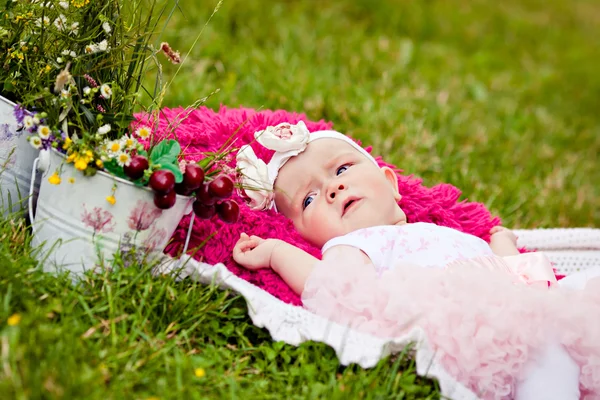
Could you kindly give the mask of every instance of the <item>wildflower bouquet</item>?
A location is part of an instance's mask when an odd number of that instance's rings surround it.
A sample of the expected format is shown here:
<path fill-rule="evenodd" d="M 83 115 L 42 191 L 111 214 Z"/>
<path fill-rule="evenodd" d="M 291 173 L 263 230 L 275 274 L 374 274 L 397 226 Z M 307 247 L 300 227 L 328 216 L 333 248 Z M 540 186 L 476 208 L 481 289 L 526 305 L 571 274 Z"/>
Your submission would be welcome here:
<path fill-rule="evenodd" d="M 3 93 L 19 103 L 15 110 L 15 116 L 20 128 L 28 133 L 28 141 L 35 149 L 59 151 L 66 159 L 48 178 L 49 183 L 57 185 L 62 182 L 64 164 L 70 164 L 85 176 L 93 176 L 100 170 L 140 186 L 149 186 L 154 192 L 154 203 L 158 208 L 169 209 L 175 204 L 177 194 L 189 195 L 198 193 L 198 215 L 207 218 L 217 213 L 217 198 L 221 219 L 230 222 L 237 220 L 238 206 L 228 199 L 235 185 L 229 177 L 220 175 L 205 183 L 205 168 L 215 165 L 214 159 L 223 156 L 208 157 L 202 165 L 194 164 L 180 165 L 181 149 L 176 140 L 164 138 L 157 140 L 150 126 L 132 125 L 134 111 L 142 106 L 140 98 L 144 93 L 149 95 L 152 109 L 159 110 L 161 91 L 160 57 L 173 63 L 181 62 L 181 56 L 165 42 L 155 47 L 150 43 L 155 27 L 171 1 L 163 1 L 159 8 L 157 0 L 69 0 L 31 0 L 5 3 L 0 22 L 0 56 Z M 143 80 L 152 71 L 156 72 L 156 80 L 152 91 L 143 87 Z M 106 196 L 106 201 L 114 205 L 116 201 L 114 190 Z M 73 184 L 77 176 L 71 175 L 68 179 Z M 178 1 L 172 0 L 174 8 Z"/>

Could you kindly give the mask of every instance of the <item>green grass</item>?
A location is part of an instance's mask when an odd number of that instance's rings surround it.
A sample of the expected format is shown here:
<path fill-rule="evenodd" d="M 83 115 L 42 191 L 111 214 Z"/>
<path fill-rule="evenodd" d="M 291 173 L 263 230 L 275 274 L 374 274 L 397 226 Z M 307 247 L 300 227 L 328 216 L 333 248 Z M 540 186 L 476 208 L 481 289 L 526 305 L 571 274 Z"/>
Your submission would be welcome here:
<path fill-rule="evenodd" d="M 382 0 L 292 1 L 255 1 L 225 0 L 187 59 L 167 93 L 165 106 L 187 105 L 219 88 L 206 105 L 216 109 L 220 104 L 307 112 L 308 118 L 333 120 L 336 128 L 359 138 L 406 172 L 421 177 L 428 186 L 447 181 L 462 189 L 465 198 L 484 203 L 511 228 L 600 226 L 600 172 L 597 165 L 600 152 L 600 75 L 596 71 L 600 58 L 600 5 L 593 0 L 419 1 Z M 322 344 L 310 343 L 297 347 L 272 342 L 266 332 L 251 325 L 242 298 L 193 283 L 149 278 L 144 266 L 90 279 L 82 286 L 72 287 L 64 277 L 47 276 L 37 271 L 27 245 L 29 237 L 23 226 L 5 220 L 0 223 L 0 392 L 3 398 L 225 398 L 436 398 L 435 383 L 417 378 L 407 357 L 384 359 L 375 369 L 341 368 L 332 350 Z M 218 1 L 201 2 L 184 0 L 163 38 L 185 55 Z M 8 326 L 6 320 L 16 312 L 23 317 L 18 326 Z M 204 368 L 206 375 L 198 379 L 194 374 L 195 368 Z M 173 75 L 175 67 L 166 67 L 167 79 Z"/>

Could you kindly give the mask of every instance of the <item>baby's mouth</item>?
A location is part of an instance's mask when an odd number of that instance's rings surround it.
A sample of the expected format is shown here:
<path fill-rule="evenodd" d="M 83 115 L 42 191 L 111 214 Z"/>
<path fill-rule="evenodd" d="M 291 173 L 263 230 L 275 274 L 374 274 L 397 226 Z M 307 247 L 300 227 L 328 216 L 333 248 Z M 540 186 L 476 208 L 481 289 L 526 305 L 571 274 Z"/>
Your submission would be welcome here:
<path fill-rule="evenodd" d="M 353 209 L 356 204 L 361 200 L 359 199 L 348 199 L 344 205 L 343 208 L 342 216 L 343 216 L 349 211 Z"/>

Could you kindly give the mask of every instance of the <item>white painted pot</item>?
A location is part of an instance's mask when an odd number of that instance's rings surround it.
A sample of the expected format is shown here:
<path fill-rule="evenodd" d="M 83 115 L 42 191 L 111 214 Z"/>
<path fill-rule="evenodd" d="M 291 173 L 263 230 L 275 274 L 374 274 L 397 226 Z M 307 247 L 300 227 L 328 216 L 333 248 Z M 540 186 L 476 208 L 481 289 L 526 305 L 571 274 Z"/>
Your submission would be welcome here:
<path fill-rule="evenodd" d="M 33 161 L 39 155 L 39 150 L 35 149 L 27 142 L 27 132 L 17 132 L 17 122 L 13 114 L 15 104 L 0 95 L 0 192 L 1 196 L 0 207 L 4 215 L 14 212 L 25 212 L 27 205 L 27 197 L 30 187 Z M 39 190 L 39 180 L 33 190 L 34 202 Z"/>
<path fill-rule="evenodd" d="M 136 258 L 146 256 L 153 258 L 160 256 L 183 216 L 190 212 L 193 198 L 178 195 L 176 203 L 170 210 L 160 210 L 153 204 L 153 193 L 148 187 L 137 187 L 130 182 L 99 171 L 94 177 L 87 177 L 65 162 L 65 157 L 54 149 L 39 153 L 43 171 L 35 218 L 32 222 L 33 233 L 32 246 L 41 248 L 37 258 L 44 264 L 44 270 L 51 272 L 67 270 L 76 275 L 88 270 L 97 268 L 104 260 L 104 265 L 110 267 L 114 254 L 119 248 L 126 251 L 135 246 L 136 250 L 133 254 Z M 61 178 L 62 182 L 58 185 L 49 184 L 48 178 L 58 169 L 62 169 Z M 112 206 L 105 198 L 110 195 L 115 184 L 117 188 L 115 192 L 116 203 Z M 74 184 L 68 181 L 70 177 L 76 178 Z"/>

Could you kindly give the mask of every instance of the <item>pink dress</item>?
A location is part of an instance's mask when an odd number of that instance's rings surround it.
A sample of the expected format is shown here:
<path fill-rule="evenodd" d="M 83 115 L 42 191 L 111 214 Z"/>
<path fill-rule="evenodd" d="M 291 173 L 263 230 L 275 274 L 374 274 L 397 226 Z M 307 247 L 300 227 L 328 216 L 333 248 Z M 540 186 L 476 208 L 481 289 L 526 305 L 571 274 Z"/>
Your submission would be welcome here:
<path fill-rule="evenodd" d="M 556 286 L 550 263 L 542 253 L 529 253 L 508 257 L 495 257 L 485 241 L 449 228 L 423 223 L 398 226 L 374 227 L 356 231 L 326 243 L 323 249 L 325 256 L 327 250 L 337 245 L 347 245 L 361 249 L 372 260 L 373 266 L 346 256 L 333 260 L 327 257 L 318 263 L 307 281 L 302 296 L 304 306 L 311 311 L 337 322 L 374 335 L 384 337 L 400 337 L 416 325 L 424 329 L 431 344 L 436 347 L 439 362 L 456 378 L 484 399 L 514 399 L 516 385 L 523 376 L 526 363 L 553 341 L 557 341 L 566 348 L 570 356 L 580 367 L 580 388 L 583 398 L 600 398 L 600 279 L 590 280 L 584 290 L 568 290 Z"/>

